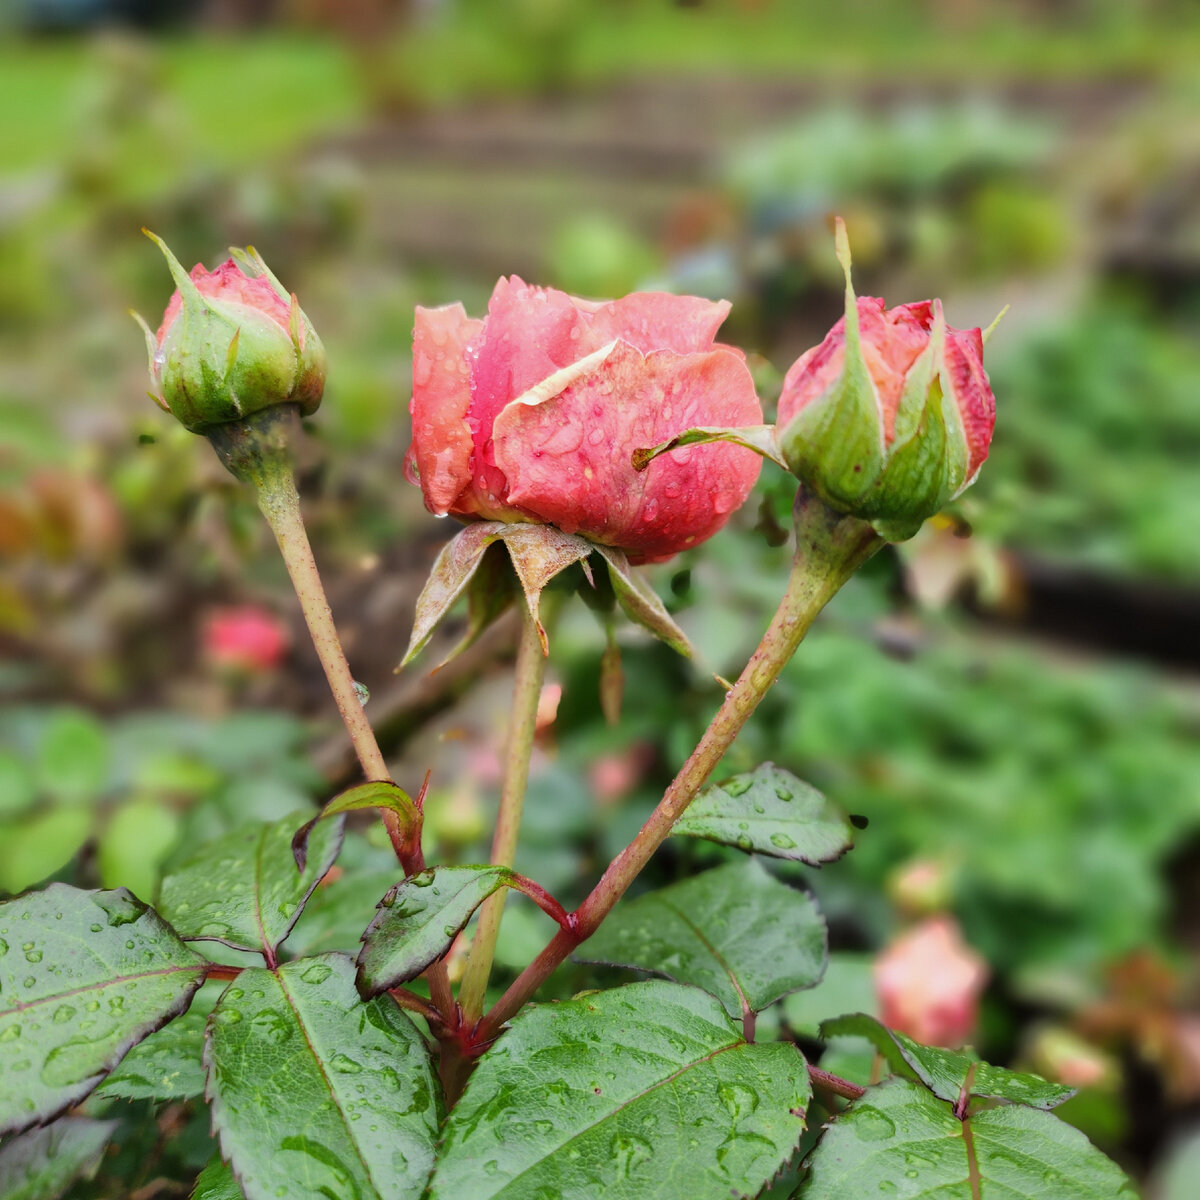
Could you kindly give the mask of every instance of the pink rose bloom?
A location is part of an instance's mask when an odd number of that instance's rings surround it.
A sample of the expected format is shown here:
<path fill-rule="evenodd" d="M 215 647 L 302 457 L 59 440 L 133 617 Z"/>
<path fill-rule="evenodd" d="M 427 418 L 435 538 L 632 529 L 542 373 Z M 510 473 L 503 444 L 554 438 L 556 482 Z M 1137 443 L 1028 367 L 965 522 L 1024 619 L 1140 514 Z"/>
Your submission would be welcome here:
<path fill-rule="evenodd" d="M 205 620 L 202 639 L 205 656 L 218 668 L 247 673 L 261 673 L 277 667 L 289 649 L 290 639 L 286 628 L 278 618 L 264 609 L 253 605 L 215 609 Z"/>
<path fill-rule="evenodd" d="M 416 310 L 413 367 L 413 441 L 405 461 L 406 478 L 421 486 L 429 511 L 470 519 L 544 523 L 623 550 L 635 561 L 660 561 L 713 535 L 748 495 L 761 465 L 754 452 L 727 443 L 680 448 L 659 457 L 642 473 L 632 469 L 633 450 L 662 443 L 691 426 L 744 426 L 762 423 L 761 409 L 742 352 L 713 342 L 730 304 L 662 293 L 636 293 L 614 302 L 587 302 L 556 290 L 530 287 L 515 276 L 498 281 L 483 321 L 467 317 L 461 305 Z"/>
<path fill-rule="evenodd" d="M 880 1006 L 880 1018 L 884 1024 L 929 1046 L 959 1047 L 970 1039 L 976 1024 L 979 998 L 990 973 L 984 960 L 962 940 L 957 922 L 947 915 L 928 919 L 900 936 L 878 956 L 873 969 Z"/>

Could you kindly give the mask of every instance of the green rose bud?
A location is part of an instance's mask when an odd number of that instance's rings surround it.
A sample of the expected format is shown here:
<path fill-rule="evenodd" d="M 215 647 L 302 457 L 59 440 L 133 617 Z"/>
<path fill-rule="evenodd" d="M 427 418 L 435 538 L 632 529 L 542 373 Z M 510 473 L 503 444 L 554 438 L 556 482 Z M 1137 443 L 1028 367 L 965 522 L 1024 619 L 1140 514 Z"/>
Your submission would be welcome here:
<path fill-rule="evenodd" d="M 946 325 L 938 299 L 887 308 L 879 298 L 856 298 L 850 278 L 850 256 L 844 225 L 838 220 L 837 251 L 846 275 L 846 312 L 820 345 L 806 352 L 787 373 L 779 403 L 777 433 L 779 448 L 788 467 L 831 507 L 868 521 L 888 540 L 904 540 L 973 481 L 988 451 L 994 425 L 995 403 L 982 362 L 983 340 L 980 330 L 955 330 Z"/>
<path fill-rule="evenodd" d="M 156 333 L 152 333 L 145 321 L 135 315 L 145 332 L 153 384 L 152 397 L 192 432 L 201 433 L 276 406 L 294 405 L 303 416 L 316 410 L 323 394 L 326 366 L 324 347 L 294 295 L 287 292 L 253 249 L 231 251 L 234 256 L 211 273 L 199 264 L 188 274 L 162 240 L 148 233 L 162 251 L 177 286 Z"/>

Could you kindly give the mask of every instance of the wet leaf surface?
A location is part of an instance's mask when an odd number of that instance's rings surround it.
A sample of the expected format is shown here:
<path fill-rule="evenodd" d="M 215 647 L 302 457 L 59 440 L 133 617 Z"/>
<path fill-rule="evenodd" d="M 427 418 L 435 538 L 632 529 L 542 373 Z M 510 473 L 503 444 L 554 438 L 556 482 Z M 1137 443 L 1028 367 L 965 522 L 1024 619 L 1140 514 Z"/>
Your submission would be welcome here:
<path fill-rule="evenodd" d="M 0 1148 L 0 1197 L 4 1200 L 52 1200 L 61 1195 L 74 1180 L 92 1175 L 99 1164 L 105 1147 L 119 1124 L 115 1121 L 102 1121 L 83 1118 L 64 1118 L 45 1127 L 31 1130 L 6 1141 Z"/>
<path fill-rule="evenodd" d="M 1094 1200 L 1135 1200 L 1135 1191 L 1118 1167 L 1094 1148 L 1083 1134 L 1050 1113 L 1017 1104 L 988 1109 L 960 1121 L 949 1104 L 909 1079 L 895 1078 L 871 1088 L 833 1121 L 808 1160 L 809 1174 L 796 1193 L 796 1200 L 844 1200 L 848 1197 L 886 1196 L 891 1200 Z"/>
<path fill-rule="evenodd" d="M 190 1200 L 244 1200 L 245 1194 L 237 1182 L 230 1167 L 222 1161 L 219 1154 L 211 1159 L 197 1179 Z"/>
<path fill-rule="evenodd" d="M 806 894 L 776 880 L 754 859 L 723 866 L 619 905 L 575 956 L 584 961 L 609 963 L 649 970 L 701 988 L 718 998 L 731 1017 L 740 1018 L 746 1009 L 757 1012 L 790 992 L 815 985 L 821 978 L 826 962 L 826 927 L 813 901 Z"/>
<path fill-rule="evenodd" d="M 279 821 L 252 823 L 206 844 L 164 879 L 158 908 L 184 939 L 213 940 L 238 948 L 271 952 L 286 938 L 313 889 L 337 857 L 342 837 L 342 821 L 318 822 L 308 840 L 308 857 L 304 872 L 298 871 L 292 850 L 292 836 L 310 813 L 294 814 Z"/>
<path fill-rule="evenodd" d="M 224 983 L 209 981 L 195 994 L 188 1010 L 132 1048 L 98 1088 L 96 1094 L 105 1098 L 169 1100 L 188 1099 L 201 1096 L 206 1085 L 202 1059 L 205 1027 L 210 1012 L 224 988 Z"/>
<path fill-rule="evenodd" d="M 821 1037 L 860 1037 L 869 1040 L 887 1060 L 893 1071 L 922 1083 L 941 1099 L 956 1103 L 966 1087 L 968 1096 L 984 1099 L 1000 1099 L 1048 1110 L 1070 1098 L 1075 1089 L 1036 1076 L 977 1061 L 967 1054 L 919 1044 L 902 1033 L 889 1029 L 876 1019 L 861 1013 L 842 1016 L 823 1022 L 820 1031 Z"/>
<path fill-rule="evenodd" d="M 125 890 L 83 891 L 60 883 L 0 905 L 0 1101 L 0 1132 L 20 1129 L 53 1116 L 88 1095 L 133 1045 L 185 1008 L 204 976 L 203 960 L 182 943 L 155 913 Z"/>
<path fill-rule="evenodd" d="M 774 857 L 817 865 L 839 858 L 853 844 L 853 829 L 845 814 L 815 788 L 771 763 L 763 763 L 753 771 L 704 788 L 673 827 L 672 834 L 698 837 Z"/>
<path fill-rule="evenodd" d="M 481 903 L 489 896 L 510 883 L 514 874 L 506 868 L 493 866 L 467 866 L 432 869 L 414 876 L 393 887 L 380 902 L 378 913 L 366 929 L 358 962 L 360 987 L 370 995 L 413 978 L 444 953 Z"/>
<path fill-rule="evenodd" d="M 522 1200 L 551 1196 L 561 1200 L 677 1200 L 755 1195 L 788 1159 L 802 1134 L 810 1087 L 803 1059 L 792 1044 L 747 1044 L 716 1001 L 699 990 L 661 981 L 650 981 L 525 1010 L 481 1061 L 464 1095 L 447 1120 L 439 1162 L 430 1186 L 430 1200 Z"/>
<path fill-rule="evenodd" d="M 428 1051 L 414 1024 L 386 997 L 363 1003 L 354 987 L 354 964 L 344 955 L 334 953 L 288 963 L 276 970 L 248 968 L 227 988 L 210 1017 L 206 1058 L 214 1128 L 248 1200 L 334 1196 L 348 1200 L 404 1200 L 420 1196 L 432 1166 L 441 1105 Z"/>

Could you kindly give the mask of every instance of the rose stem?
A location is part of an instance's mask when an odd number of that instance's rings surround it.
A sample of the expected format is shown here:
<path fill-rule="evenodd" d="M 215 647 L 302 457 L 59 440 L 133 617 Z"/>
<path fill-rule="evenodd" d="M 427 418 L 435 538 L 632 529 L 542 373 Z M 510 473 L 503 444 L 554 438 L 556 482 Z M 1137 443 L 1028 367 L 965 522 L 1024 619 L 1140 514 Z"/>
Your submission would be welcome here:
<path fill-rule="evenodd" d="M 501 797 L 490 860 L 493 864 L 509 867 L 513 866 L 536 729 L 537 710 L 544 680 L 546 660 L 539 635 L 537 622 L 526 606 L 522 606 L 522 621 L 516 661 L 511 720 L 505 758 Z M 483 902 L 457 997 L 467 1025 L 474 1024 L 482 1014 L 484 995 L 493 960 L 507 889 L 502 888 Z"/>
<path fill-rule="evenodd" d="M 360 699 L 342 647 L 304 525 L 289 446 L 299 424 L 297 412 L 291 408 L 259 414 L 259 419 L 216 427 L 209 437 L 220 458 L 236 477 L 252 486 L 260 509 L 274 535 L 298 599 L 316 652 L 323 668 L 338 709 L 367 780 L 388 781 L 391 777 Z M 424 868 L 419 839 L 406 840 L 398 815 L 386 809 L 381 812 L 391 843 L 407 875 Z M 434 1003 L 449 1023 L 453 1012 L 453 1001 L 444 965 L 436 962 L 426 973 Z"/>
<path fill-rule="evenodd" d="M 574 915 L 572 927 L 560 930 L 532 963 L 518 977 L 483 1020 L 475 1036 L 481 1048 L 495 1038 L 504 1024 L 577 946 L 591 936 L 667 836 L 676 820 L 682 815 L 793 654 L 819 612 L 846 581 L 884 542 L 866 522 L 834 512 L 801 489 L 795 504 L 797 546 L 785 594 L 760 643 L 699 742 L 634 840 L 612 860 L 602 877 Z"/>

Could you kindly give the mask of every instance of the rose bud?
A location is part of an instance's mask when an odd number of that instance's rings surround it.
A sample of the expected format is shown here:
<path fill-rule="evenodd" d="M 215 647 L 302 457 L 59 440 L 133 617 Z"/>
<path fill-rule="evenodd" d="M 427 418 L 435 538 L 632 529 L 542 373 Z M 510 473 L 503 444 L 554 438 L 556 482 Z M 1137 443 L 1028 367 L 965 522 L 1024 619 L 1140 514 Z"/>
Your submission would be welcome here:
<path fill-rule="evenodd" d="M 778 409 L 777 442 L 789 469 L 832 508 L 871 522 L 888 540 L 902 540 L 972 483 L 988 453 L 995 417 L 995 403 L 982 362 L 984 336 L 979 329 L 956 330 L 946 325 L 938 299 L 885 309 L 882 299 L 855 296 L 850 275 L 850 252 L 843 222 L 837 222 L 837 252 L 846 276 L 846 312 L 820 345 L 804 353 L 786 374 Z"/>
<path fill-rule="evenodd" d="M 461 305 L 417 310 L 414 333 L 412 418 L 413 440 L 404 464 L 407 478 L 421 487 L 430 512 L 473 520 L 541 523 L 626 552 L 632 561 L 657 561 L 703 541 L 720 529 L 752 488 L 761 465 L 753 452 L 728 444 L 676 449 L 640 473 L 632 467 L 633 450 L 667 439 L 693 424 L 758 424 L 763 416 L 742 352 L 713 342 L 730 304 L 661 293 L 635 293 L 617 301 L 592 303 L 555 290 L 530 287 L 514 276 L 497 282 L 484 320 L 468 319 Z"/>
<path fill-rule="evenodd" d="M 979 998 L 989 973 L 985 961 L 962 940 L 957 923 L 948 916 L 927 919 L 900 936 L 877 957 L 874 967 L 874 977 L 880 1004 L 880 1018 L 884 1024 L 927 1045 L 957 1047 L 969 1040 L 976 1024 Z"/>
<path fill-rule="evenodd" d="M 294 296 L 286 291 L 253 249 L 231 252 L 235 255 L 210 273 L 199 263 L 188 275 L 163 241 L 148 234 L 162 250 L 177 286 L 156 334 L 137 316 L 146 336 L 155 400 L 192 432 L 203 433 L 216 426 L 241 420 L 278 405 L 293 405 L 306 416 L 318 408 L 324 387 L 326 365 L 324 347 Z"/>

